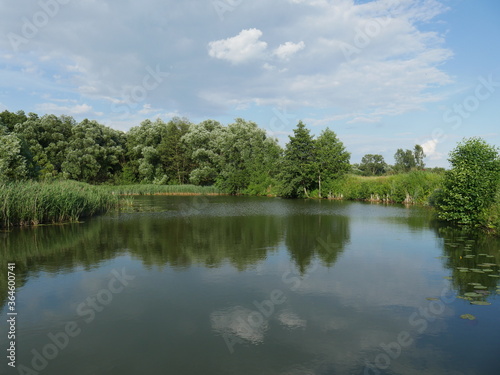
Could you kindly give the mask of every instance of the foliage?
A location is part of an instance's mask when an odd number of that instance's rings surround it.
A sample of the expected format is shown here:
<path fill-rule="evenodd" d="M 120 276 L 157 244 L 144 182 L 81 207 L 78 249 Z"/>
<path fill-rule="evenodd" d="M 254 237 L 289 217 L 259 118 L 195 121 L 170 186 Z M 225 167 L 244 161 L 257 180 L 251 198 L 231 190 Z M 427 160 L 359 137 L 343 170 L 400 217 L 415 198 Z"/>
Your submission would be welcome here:
<path fill-rule="evenodd" d="M 214 184 L 220 171 L 220 160 L 222 152 L 224 134 L 226 130 L 219 122 L 212 120 L 205 120 L 199 124 L 191 126 L 189 130 L 181 139 L 186 148 L 188 157 L 193 161 L 193 167 L 189 175 L 190 182 L 196 185 L 201 185 L 205 186 Z"/>
<path fill-rule="evenodd" d="M 412 204 L 416 203 L 423 204 L 427 203 L 430 196 L 441 184 L 443 178 L 438 174 L 422 171 L 413 171 L 408 173 L 389 176 L 371 177 L 364 177 L 352 175 L 348 175 L 342 178 L 333 181 L 325 187 L 330 198 L 338 199 L 357 200 Z"/>
<path fill-rule="evenodd" d="M 476 225 L 484 223 L 488 214 L 495 200 L 500 180 L 500 160 L 498 151 L 495 147 L 488 145 L 482 138 L 471 138 L 463 141 L 451 152 L 449 160 L 453 168 L 445 174 L 442 194 L 437 205 L 439 218 L 448 221 L 452 221 L 462 224 L 471 224 Z"/>
<path fill-rule="evenodd" d="M 347 173 L 350 169 L 350 153 L 347 152 L 343 144 L 337 137 L 335 133 L 328 128 L 326 128 L 319 136 L 315 143 L 315 152 L 318 180 L 319 197 L 321 198 L 321 181 L 331 181 L 340 177 Z"/>
<path fill-rule="evenodd" d="M 366 154 L 362 159 L 360 164 L 358 168 L 364 176 L 379 176 L 383 174 L 387 171 L 387 165 L 382 155 L 376 154 Z"/>
<path fill-rule="evenodd" d="M 265 131 L 252 122 L 248 122 L 242 119 L 236 119 L 235 123 L 229 125 L 224 133 L 222 133 L 221 152 L 221 157 L 218 159 L 220 172 L 216 180 L 216 185 L 223 190 L 231 194 L 236 194 L 244 192 L 250 187 L 250 183 L 253 183 L 252 189 L 257 190 L 257 185 L 261 184 L 271 183 L 270 179 L 276 168 L 276 164 L 282 151 L 275 140 L 267 137 Z M 261 186 L 261 189 L 266 187 Z"/>
<path fill-rule="evenodd" d="M 294 198 L 308 196 L 308 191 L 315 189 L 317 167 L 316 162 L 316 154 L 315 143 L 309 131 L 301 121 L 294 130 L 294 136 L 289 137 L 290 140 L 285 149 L 281 167 L 280 179 L 281 181 L 281 187 L 280 196 L 287 198 Z"/>
<path fill-rule="evenodd" d="M 5 135 L 0 135 L 0 183 L 4 182 L 22 180 L 34 177 L 36 176 L 36 169 L 33 163 L 33 159 L 25 142 L 16 135 L 14 134 L 7 134 Z"/>
<path fill-rule="evenodd" d="M 413 169 L 417 169 L 420 170 L 424 169 L 425 165 L 424 161 L 425 155 L 421 146 L 417 144 L 415 145 L 413 150 L 408 150 L 398 149 L 394 155 L 395 163 L 394 168 L 396 172 L 400 173 L 404 172 L 408 172 Z"/>

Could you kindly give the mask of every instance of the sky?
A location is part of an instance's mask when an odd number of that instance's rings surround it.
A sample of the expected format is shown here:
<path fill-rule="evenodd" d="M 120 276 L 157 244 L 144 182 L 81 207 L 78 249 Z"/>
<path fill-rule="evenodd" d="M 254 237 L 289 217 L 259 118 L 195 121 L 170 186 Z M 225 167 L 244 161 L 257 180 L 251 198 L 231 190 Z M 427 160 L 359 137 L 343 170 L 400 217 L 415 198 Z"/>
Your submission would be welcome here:
<path fill-rule="evenodd" d="M 0 0 L 0 110 L 19 111 L 72 116 L 78 121 L 89 118 L 116 129 L 126 131 L 146 119 L 184 117 L 195 123 L 211 118 L 227 125 L 240 117 L 256 123 L 284 146 L 300 119 L 316 137 L 327 127 L 335 132 L 351 154 L 351 162 L 358 163 L 364 154 L 382 154 L 388 163 L 394 163 L 393 155 L 398 148 L 408 149 L 419 143 L 425 148 L 427 167 L 448 167 L 448 154 L 464 138 L 479 136 L 500 147 L 500 37 L 500 2 L 496 0 L 251 0 L 144 0 L 140 1 L 82 0 Z"/>

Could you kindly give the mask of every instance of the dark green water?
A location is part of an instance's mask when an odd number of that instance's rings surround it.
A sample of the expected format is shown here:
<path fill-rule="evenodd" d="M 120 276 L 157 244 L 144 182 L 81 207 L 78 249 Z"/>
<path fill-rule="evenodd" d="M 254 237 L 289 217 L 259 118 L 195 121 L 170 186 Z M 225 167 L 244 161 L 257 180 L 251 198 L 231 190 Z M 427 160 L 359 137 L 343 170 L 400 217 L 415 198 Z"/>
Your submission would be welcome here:
<path fill-rule="evenodd" d="M 137 211 L 92 218 L 81 224 L 41 227 L 0 233 L 2 266 L 0 286 L 2 303 L 1 350 L 7 353 L 7 287 L 6 262 L 15 262 L 17 283 L 16 368 L 8 367 L 6 355 L 1 357 L 0 374 L 94 375 L 99 374 L 290 374 L 497 374 L 500 367 L 500 279 L 489 275 L 499 275 L 500 241 L 477 233 L 468 233 L 436 224 L 429 209 L 356 203 L 237 197 L 137 197 Z M 473 314 L 475 320 L 461 319 L 462 314 Z M 464 293 L 477 293 L 469 300 L 463 299 Z"/>

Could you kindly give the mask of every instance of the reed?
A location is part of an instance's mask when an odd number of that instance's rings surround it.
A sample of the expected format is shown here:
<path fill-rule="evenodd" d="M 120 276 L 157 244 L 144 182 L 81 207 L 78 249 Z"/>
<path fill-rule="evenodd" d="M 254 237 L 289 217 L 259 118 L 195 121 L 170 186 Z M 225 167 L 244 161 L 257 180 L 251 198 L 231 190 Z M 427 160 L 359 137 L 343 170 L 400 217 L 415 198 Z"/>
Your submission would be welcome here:
<path fill-rule="evenodd" d="M 34 225 L 48 223 L 75 222 L 84 217 L 104 212 L 118 205 L 119 200 L 105 189 L 87 184 L 68 180 L 69 181 L 42 182 L 25 181 L 0 184 L 0 227 Z"/>
<path fill-rule="evenodd" d="M 388 176 L 374 177 L 365 177 L 352 175 L 348 175 L 329 184 L 326 188 L 326 192 L 331 199 L 359 200 L 392 203 L 419 204 L 427 204 L 429 199 L 433 192 L 441 186 L 443 179 L 442 175 L 436 173 L 423 171 L 414 171 L 408 173 Z"/>

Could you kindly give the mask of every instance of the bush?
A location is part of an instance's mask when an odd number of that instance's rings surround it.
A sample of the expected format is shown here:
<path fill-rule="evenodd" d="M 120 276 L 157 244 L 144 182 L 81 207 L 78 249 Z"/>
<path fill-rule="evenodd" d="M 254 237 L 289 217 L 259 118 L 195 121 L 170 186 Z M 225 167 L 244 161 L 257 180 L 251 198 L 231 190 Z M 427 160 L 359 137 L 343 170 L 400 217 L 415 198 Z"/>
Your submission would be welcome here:
<path fill-rule="evenodd" d="M 469 224 L 474 225 L 485 224 L 497 194 L 500 174 L 500 161 L 497 149 L 479 138 L 470 138 L 459 144 L 450 154 L 450 162 L 453 168 L 445 174 L 443 190 L 437 205 L 439 218 L 448 221 L 452 221 L 461 224 Z"/>

